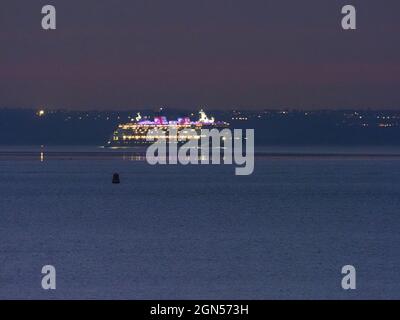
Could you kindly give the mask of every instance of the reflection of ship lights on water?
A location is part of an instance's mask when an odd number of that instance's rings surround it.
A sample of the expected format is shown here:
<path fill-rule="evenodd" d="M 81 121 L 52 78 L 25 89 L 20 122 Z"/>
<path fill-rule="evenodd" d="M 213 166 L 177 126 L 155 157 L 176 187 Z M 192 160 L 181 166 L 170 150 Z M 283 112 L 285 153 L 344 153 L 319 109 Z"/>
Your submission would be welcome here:
<path fill-rule="evenodd" d="M 183 117 L 173 121 L 168 121 L 165 116 L 156 116 L 152 122 L 145 117 L 142 117 L 140 113 L 138 113 L 136 118 L 129 123 L 124 124 L 120 124 L 112 136 L 110 141 L 108 142 L 108 146 L 114 147 L 119 146 L 130 146 L 151 144 L 153 141 L 147 141 L 148 133 L 151 131 L 158 130 L 158 132 L 166 132 L 172 130 L 176 131 L 176 135 L 167 135 L 153 136 L 154 139 L 161 139 L 165 138 L 168 142 L 177 141 L 177 135 L 179 134 L 179 141 L 184 142 L 191 139 L 199 139 L 201 129 L 225 128 L 229 126 L 229 123 L 219 121 L 215 121 L 214 117 L 209 118 L 203 110 L 199 110 L 199 121 L 193 121 L 188 117 Z"/>

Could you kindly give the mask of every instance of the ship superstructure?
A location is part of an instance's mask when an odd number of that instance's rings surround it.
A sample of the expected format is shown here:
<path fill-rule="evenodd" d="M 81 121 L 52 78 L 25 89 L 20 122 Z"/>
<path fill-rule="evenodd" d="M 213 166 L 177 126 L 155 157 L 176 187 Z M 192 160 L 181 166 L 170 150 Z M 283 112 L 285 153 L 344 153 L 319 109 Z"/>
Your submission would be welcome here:
<path fill-rule="evenodd" d="M 169 122 L 165 116 L 160 116 L 154 117 L 154 120 L 143 119 L 139 112 L 137 117 L 128 123 L 120 124 L 113 134 L 107 145 L 112 147 L 125 146 L 146 145 L 154 142 L 148 139 L 148 132 L 160 132 L 159 136 L 153 134 L 153 139 L 166 139 L 168 142 L 177 141 L 177 135 L 179 135 L 179 141 L 183 142 L 194 138 L 198 138 L 200 133 L 201 129 L 211 129 L 215 128 L 220 129 L 228 127 L 230 124 L 222 121 L 215 121 L 214 117 L 209 118 L 203 110 L 199 110 L 199 120 L 193 121 L 188 117 L 179 118 Z M 170 132 L 176 132 L 175 136 L 171 135 Z M 170 134 L 163 134 L 168 132 Z"/>

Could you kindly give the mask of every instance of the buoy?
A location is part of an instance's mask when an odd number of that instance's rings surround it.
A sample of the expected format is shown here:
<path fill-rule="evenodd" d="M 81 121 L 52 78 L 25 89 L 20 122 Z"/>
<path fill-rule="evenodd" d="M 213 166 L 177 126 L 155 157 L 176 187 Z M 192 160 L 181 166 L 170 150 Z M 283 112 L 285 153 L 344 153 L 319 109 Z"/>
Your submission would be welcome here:
<path fill-rule="evenodd" d="M 119 184 L 120 182 L 120 178 L 118 173 L 114 173 L 113 176 L 112 183 L 115 184 Z"/>

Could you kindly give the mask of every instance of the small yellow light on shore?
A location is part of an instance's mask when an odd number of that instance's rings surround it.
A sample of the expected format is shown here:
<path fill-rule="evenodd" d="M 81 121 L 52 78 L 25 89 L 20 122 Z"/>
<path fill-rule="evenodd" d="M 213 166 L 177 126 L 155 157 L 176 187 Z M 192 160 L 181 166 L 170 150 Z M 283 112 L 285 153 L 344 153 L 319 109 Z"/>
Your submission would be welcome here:
<path fill-rule="evenodd" d="M 40 118 L 41 117 L 45 115 L 45 110 L 42 109 L 38 111 L 37 114 Z"/>

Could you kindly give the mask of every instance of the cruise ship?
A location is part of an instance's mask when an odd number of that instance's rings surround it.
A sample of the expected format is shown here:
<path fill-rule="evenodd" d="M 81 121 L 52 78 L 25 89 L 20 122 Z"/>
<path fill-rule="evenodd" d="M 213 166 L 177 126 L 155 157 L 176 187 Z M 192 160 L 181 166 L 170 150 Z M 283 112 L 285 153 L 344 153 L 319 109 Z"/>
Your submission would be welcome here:
<path fill-rule="evenodd" d="M 154 120 L 143 119 L 139 112 L 137 117 L 128 123 L 120 124 L 113 134 L 110 140 L 107 144 L 108 147 L 125 147 L 147 145 L 153 143 L 153 141 L 148 141 L 147 136 L 150 131 L 154 132 L 155 131 L 165 133 L 158 136 L 154 136 L 154 139 L 167 139 L 166 143 L 178 142 L 177 136 L 179 136 L 179 142 L 183 143 L 188 140 L 193 138 L 200 137 L 201 129 L 221 129 L 229 127 L 229 123 L 221 121 L 216 121 L 213 117 L 209 118 L 203 110 L 199 110 L 199 118 L 197 121 L 193 121 L 188 117 L 179 118 L 169 122 L 165 116 L 154 117 Z M 166 133 L 168 132 L 176 132 L 176 136 Z"/>

